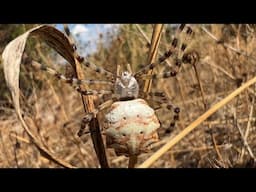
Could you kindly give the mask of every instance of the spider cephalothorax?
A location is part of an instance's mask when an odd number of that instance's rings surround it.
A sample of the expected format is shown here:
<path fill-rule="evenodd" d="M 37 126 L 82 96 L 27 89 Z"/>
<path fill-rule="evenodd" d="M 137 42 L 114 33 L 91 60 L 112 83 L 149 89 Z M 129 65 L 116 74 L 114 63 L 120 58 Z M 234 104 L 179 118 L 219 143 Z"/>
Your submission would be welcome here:
<path fill-rule="evenodd" d="M 115 93 L 118 99 L 121 100 L 125 100 L 137 98 L 139 93 L 139 86 L 137 81 L 133 75 L 127 71 L 124 71 L 121 75 L 121 77 L 119 77 L 116 79 L 115 86 Z"/>

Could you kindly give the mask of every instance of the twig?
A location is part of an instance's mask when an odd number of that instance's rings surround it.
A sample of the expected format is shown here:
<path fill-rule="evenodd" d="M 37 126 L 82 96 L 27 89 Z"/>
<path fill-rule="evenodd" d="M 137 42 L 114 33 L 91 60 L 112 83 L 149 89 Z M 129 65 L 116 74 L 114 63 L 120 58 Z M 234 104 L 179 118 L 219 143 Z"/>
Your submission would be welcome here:
<path fill-rule="evenodd" d="M 218 149 L 214 135 L 215 134 L 211 134 L 214 146 L 215 152 L 216 150 L 217 155 L 222 163 L 224 163 L 224 161 L 220 152 Z"/>
<path fill-rule="evenodd" d="M 245 133 L 244 138 L 247 142 L 248 135 L 249 137 L 249 132 L 252 119 L 253 115 L 254 105 L 255 101 L 255 97 L 253 97 L 252 103 L 251 105 L 250 112 L 247 124 L 247 127 Z M 243 147 L 241 153 L 241 155 L 239 159 L 240 163 L 243 159 L 244 153 L 245 151 L 245 147 Z M 256 89 L 256 86 L 255 87 Z"/>
<path fill-rule="evenodd" d="M 236 111 L 237 110 L 233 109 L 233 114 L 235 125 L 238 129 L 244 144 L 244 145 L 248 151 L 249 153 L 249 154 L 254 161 L 256 161 L 256 159 L 246 139 L 243 133 L 239 124 L 238 123 L 236 116 Z"/>
<path fill-rule="evenodd" d="M 210 108 L 209 110 L 199 117 L 187 127 L 176 136 L 170 140 L 170 141 L 157 151 L 149 158 L 140 165 L 139 168 L 146 168 L 150 166 L 157 160 L 172 147 L 176 144 L 193 130 L 210 116 L 233 99 L 235 97 L 241 93 L 243 91 L 253 84 L 256 83 L 256 77 L 254 77 L 254 78 L 248 81 L 219 102 Z"/>
<path fill-rule="evenodd" d="M 161 36 L 163 28 L 163 24 L 155 24 L 153 32 L 151 41 L 151 45 L 148 57 L 148 64 L 153 63 L 157 54 L 157 52 Z M 144 89 L 142 90 L 146 93 L 150 92 L 152 81 L 152 79 L 146 79 L 144 85 Z M 147 74 L 150 75 L 154 74 L 153 73 L 153 69 L 151 70 L 149 70 Z"/>
<path fill-rule="evenodd" d="M 134 168 L 137 162 L 138 156 L 136 155 L 132 155 L 134 156 L 130 156 L 129 159 L 128 168 Z"/>
<path fill-rule="evenodd" d="M 207 104 L 205 99 L 204 94 L 203 88 L 199 77 L 199 74 L 196 67 L 195 63 L 193 63 L 193 66 L 196 76 L 199 86 L 202 99 L 204 106 L 205 111 L 207 108 Z"/>
<path fill-rule="evenodd" d="M 214 40 L 217 42 L 215 43 L 220 43 L 226 48 L 230 49 L 232 51 L 237 53 L 237 54 L 245 56 L 254 60 L 256 60 L 256 58 L 250 55 L 249 55 L 245 52 L 241 50 L 235 48 L 224 42 L 220 40 L 206 29 L 204 26 L 199 27 L 209 36 Z"/>

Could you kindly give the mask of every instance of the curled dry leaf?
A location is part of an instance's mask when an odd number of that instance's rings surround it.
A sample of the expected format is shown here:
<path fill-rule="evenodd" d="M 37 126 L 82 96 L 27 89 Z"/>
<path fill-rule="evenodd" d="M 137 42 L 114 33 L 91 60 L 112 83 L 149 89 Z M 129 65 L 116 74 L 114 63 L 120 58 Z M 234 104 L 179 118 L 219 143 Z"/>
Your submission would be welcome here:
<path fill-rule="evenodd" d="M 51 26 L 45 25 L 41 25 L 31 29 L 10 42 L 3 51 L 2 58 L 4 70 L 4 73 L 7 85 L 11 92 L 12 97 L 15 109 L 19 119 L 21 121 L 22 125 L 31 138 L 32 140 L 39 149 L 44 154 L 50 159 L 56 163 L 64 167 L 72 168 L 75 167 L 62 160 L 56 157 L 49 151 L 43 146 L 42 146 L 38 140 L 29 129 L 22 117 L 21 112 L 19 100 L 19 80 L 20 66 L 27 39 L 32 36 L 36 36 L 48 44 L 52 48 L 65 58 L 70 64 L 74 66 L 75 62 L 73 56 L 73 49 L 65 35 L 62 32 Z"/>

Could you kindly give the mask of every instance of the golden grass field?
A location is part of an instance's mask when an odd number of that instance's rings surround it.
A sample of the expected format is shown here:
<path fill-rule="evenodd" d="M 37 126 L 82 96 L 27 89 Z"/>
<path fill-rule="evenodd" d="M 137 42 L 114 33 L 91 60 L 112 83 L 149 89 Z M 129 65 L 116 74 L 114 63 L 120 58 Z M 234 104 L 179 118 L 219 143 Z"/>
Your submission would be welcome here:
<path fill-rule="evenodd" d="M 162 124 L 159 130 L 160 141 L 154 145 L 151 152 L 139 155 L 136 165 L 138 167 L 164 145 L 172 140 L 194 121 L 231 93 L 255 77 L 256 73 L 256 29 L 255 25 L 241 24 L 216 24 L 206 25 L 198 24 L 192 26 L 194 33 L 193 38 L 186 51 L 196 51 L 200 58 L 196 65 L 196 69 L 191 65 L 183 65 L 180 72 L 173 78 L 154 80 L 150 89 L 164 91 L 174 104 L 180 107 L 180 118 L 176 125 L 173 129 L 166 131 L 170 123 L 170 112 L 164 109 L 155 112 Z M 100 167 L 93 145 L 90 134 L 85 134 L 80 139 L 77 135 L 83 117 L 85 113 L 80 94 L 71 87 L 46 73 L 35 69 L 29 65 L 32 59 L 51 67 L 68 76 L 72 74 L 71 65 L 57 65 L 59 56 L 42 41 L 34 38 L 27 42 L 21 66 L 20 79 L 20 104 L 24 119 L 29 129 L 35 136 L 39 144 L 60 160 L 75 167 L 94 168 Z M 225 102 L 217 111 L 201 122 L 190 132 L 179 139 L 149 166 L 155 168 L 210 168 L 255 167 L 256 142 L 254 142 L 256 133 L 255 114 L 255 97 L 256 85 L 252 84 L 239 92 L 236 97 L 232 96 L 229 102 Z M 31 139 L 17 117 L 13 104 L 12 99 L 4 78 L 3 66 L 0 62 L 0 167 L 9 168 L 40 168 L 45 167 L 49 168 L 62 167 L 46 155 Z M 107 39 L 111 45 L 105 48 L 100 40 L 97 45 L 97 52 L 89 56 L 90 61 L 115 73 L 117 65 L 125 66 L 130 63 L 134 71 L 138 70 L 141 66 L 147 64 L 151 37 L 154 25 L 143 25 L 128 24 L 121 25 L 118 35 L 108 34 L 101 35 L 102 39 Z M 2 53 L 5 47 L 9 42 L 29 29 L 38 25 L 6 25 L 0 24 L 0 53 Z M 106 155 L 109 166 L 114 168 L 127 167 L 129 159 L 124 156 L 116 156 L 114 149 L 106 149 Z M 168 49 L 174 31 L 165 25 L 163 29 L 156 58 Z M 101 75 L 84 67 L 83 74 L 89 79 L 104 79 Z M 167 69 L 159 66 L 153 72 L 160 73 Z M 104 112 L 98 117 L 100 125 Z M 96 85 L 92 88 L 99 89 L 103 88 Z M 167 61 L 171 63 L 171 58 Z"/>

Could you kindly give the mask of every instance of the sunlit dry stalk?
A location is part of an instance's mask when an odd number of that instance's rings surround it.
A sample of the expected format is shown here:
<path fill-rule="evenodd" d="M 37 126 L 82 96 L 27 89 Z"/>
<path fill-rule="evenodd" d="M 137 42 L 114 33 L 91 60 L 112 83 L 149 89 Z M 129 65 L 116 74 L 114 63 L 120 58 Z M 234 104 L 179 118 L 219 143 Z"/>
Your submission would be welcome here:
<path fill-rule="evenodd" d="M 147 63 L 149 64 L 153 63 L 157 55 L 157 52 L 159 44 L 161 37 L 162 32 L 164 25 L 162 24 L 155 24 L 154 27 L 153 33 L 152 35 L 151 44 L 149 52 L 148 59 Z M 144 89 L 142 90 L 146 93 L 150 92 L 152 81 L 152 79 L 146 79 L 144 85 Z M 148 71 L 147 75 L 152 75 L 153 73 L 153 69 Z"/>

